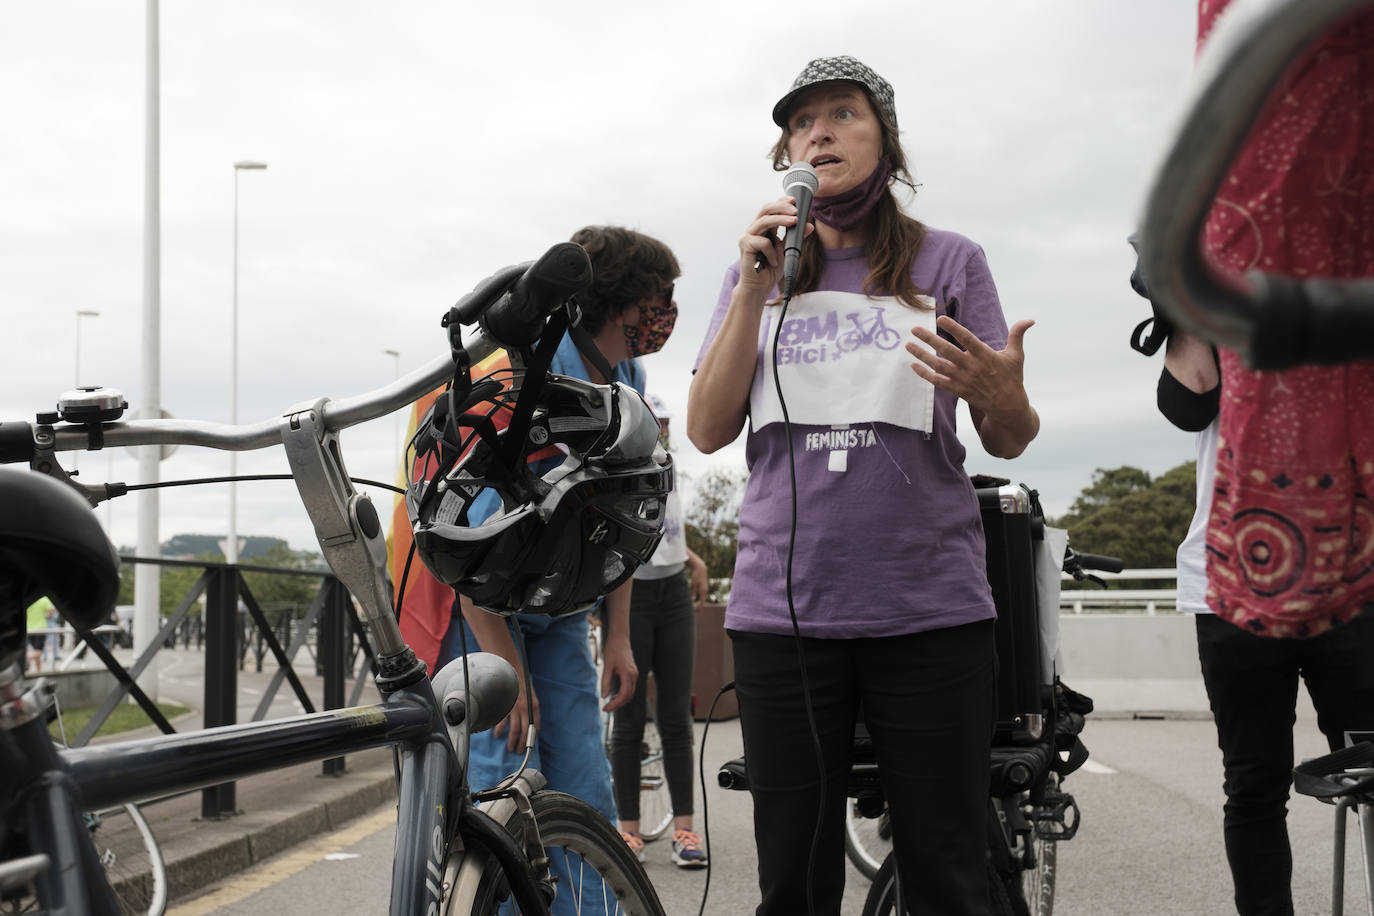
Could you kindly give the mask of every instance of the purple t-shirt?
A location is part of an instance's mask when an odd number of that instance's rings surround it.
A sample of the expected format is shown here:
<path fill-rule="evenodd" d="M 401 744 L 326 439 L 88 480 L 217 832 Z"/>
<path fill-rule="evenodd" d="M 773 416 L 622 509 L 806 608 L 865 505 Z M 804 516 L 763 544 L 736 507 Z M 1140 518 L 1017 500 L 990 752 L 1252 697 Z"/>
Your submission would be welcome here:
<path fill-rule="evenodd" d="M 858 248 L 827 251 L 823 271 L 810 318 L 784 319 L 779 360 L 845 368 L 843 385 L 846 417 L 826 416 L 824 405 L 788 398 L 789 376 L 783 374 L 783 391 L 791 418 L 797 483 L 797 526 L 792 578 L 794 603 L 802 635 L 824 638 L 884 637 L 953 626 L 996 616 L 985 572 L 985 545 L 977 499 L 963 466 L 965 451 L 956 436 L 956 397 L 944 390 L 933 390 L 908 367 L 912 359 L 902 348 L 916 322 L 932 320 L 891 297 L 860 297 L 869 264 Z M 784 424 L 760 421 L 758 415 L 777 415 L 771 369 L 762 385 L 778 308 L 769 307 L 762 322 L 746 451 L 749 474 L 740 514 L 739 546 L 725 626 L 744 631 L 790 635 L 786 580 L 792 498 Z M 910 271 L 914 282 L 937 302 L 936 314 L 949 314 L 995 350 L 1005 347 L 1007 327 L 982 248 L 959 234 L 930 229 Z M 737 263 L 728 271 L 697 365 L 719 331 L 740 273 Z M 927 432 L 906 419 L 883 422 L 909 390 L 913 401 L 931 402 Z M 854 385 L 889 411 L 855 405 Z M 824 425 L 797 422 L 798 412 L 829 420 Z M 788 307 L 807 315 L 801 294 Z"/>

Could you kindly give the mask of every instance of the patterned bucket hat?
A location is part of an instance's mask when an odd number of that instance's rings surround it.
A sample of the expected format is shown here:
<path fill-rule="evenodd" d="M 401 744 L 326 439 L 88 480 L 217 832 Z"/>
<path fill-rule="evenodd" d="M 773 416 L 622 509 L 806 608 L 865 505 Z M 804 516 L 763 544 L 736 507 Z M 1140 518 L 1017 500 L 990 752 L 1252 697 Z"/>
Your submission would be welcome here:
<path fill-rule="evenodd" d="M 866 89 L 872 99 L 883 110 L 895 128 L 897 121 L 893 88 L 889 83 L 868 66 L 850 56 L 837 56 L 813 59 L 803 70 L 794 81 L 790 90 L 773 107 L 772 118 L 779 127 L 786 127 L 788 110 L 795 98 L 801 91 L 819 83 L 846 81 L 858 83 Z"/>

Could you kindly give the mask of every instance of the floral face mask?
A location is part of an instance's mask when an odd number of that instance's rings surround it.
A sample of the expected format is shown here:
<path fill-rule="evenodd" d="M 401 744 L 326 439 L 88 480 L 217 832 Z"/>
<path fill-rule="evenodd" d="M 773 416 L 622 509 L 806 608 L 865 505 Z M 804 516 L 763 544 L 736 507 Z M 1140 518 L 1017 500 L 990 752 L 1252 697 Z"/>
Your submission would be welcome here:
<path fill-rule="evenodd" d="M 624 328 L 629 354 L 632 358 L 642 356 L 660 351 L 672 332 L 678 313 L 678 309 L 670 294 L 665 303 L 649 306 L 640 306 L 640 322 L 635 326 L 628 326 Z"/>

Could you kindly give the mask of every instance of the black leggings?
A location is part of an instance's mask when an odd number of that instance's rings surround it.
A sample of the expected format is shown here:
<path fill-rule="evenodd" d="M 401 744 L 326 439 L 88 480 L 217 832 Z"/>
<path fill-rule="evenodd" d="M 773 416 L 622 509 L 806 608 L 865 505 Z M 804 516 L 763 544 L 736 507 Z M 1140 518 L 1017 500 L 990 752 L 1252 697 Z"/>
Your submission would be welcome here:
<path fill-rule="evenodd" d="M 993 620 L 896 637 L 846 640 L 803 639 L 804 652 L 825 769 L 825 781 L 818 778 L 816 754 L 803 703 L 796 643 L 792 637 L 730 631 L 747 771 L 753 800 L 762 899 L 757 916 L 796 916 L 807 911 L 805 875 L 823 791 L 824 816 L 811 883 L 817 916 L 839 913 L 845 878 L 843 844 L 845 789 L 852 754 L 856 716 L 860 701 L 877 756 L 883 789 L 892 815 L 894 849 L 906 901 L 911 913 L 985 916 L 989 909 L 986 857 L 990 749 L 995 711 Z"/>
<path fill-rule="evenodd" d="M 696 613 L 685 573 L 658 579 L 635 580 L 631 595 L 630 640 L 639 676 L 633 698 L 614 714 L 611 734 L 610 755 L 616 804 L 620 821 L 639 820 L 640 754 L 647 708 L 646 687 L 649 673 L 653 671 L 656 696 L 655 718 L 662 746 L 664 771 L 674 816 L 693 815 L 692 751 L 693 731 L 691 712 Z"/>

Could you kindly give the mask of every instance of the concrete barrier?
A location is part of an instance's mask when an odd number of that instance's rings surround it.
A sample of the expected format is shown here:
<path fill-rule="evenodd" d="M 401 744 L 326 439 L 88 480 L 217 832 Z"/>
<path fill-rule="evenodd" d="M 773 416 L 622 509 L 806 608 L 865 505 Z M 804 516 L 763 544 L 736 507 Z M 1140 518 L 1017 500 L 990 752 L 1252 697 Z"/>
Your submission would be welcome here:
<path fill-rule="evenodd" d="M 1093 698 L 1098 713 L 1106 715 L 1193 717 L 1211 716 L 1197 656 L 1194 615 L 1171 613 L 1151 615 L 1127 614 L 1061 615 L 1061 676 L 1068 685 Z"/>
<path fill-rule="evenodd" d="M 41 672 L 41 676 L 47 679 L 54 685 L 58 699 L 64 709 L 93 706 L 102 702 L 117 688 L 117 680 L 111 672 L 97 662 L 95 667 L 75 667 L 64 670 L 49 670 Z"/>

